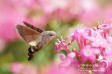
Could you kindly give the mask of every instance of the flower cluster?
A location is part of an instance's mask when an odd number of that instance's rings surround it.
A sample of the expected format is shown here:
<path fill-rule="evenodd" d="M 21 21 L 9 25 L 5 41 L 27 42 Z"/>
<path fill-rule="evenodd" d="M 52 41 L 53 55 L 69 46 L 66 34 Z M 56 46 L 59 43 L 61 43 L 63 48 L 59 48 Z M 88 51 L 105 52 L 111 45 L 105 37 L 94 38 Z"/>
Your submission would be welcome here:
<path fill-rule="evenodd" d="M 58 65 L 65 68 L 70 67 L 75 68 L 73 69 L 78 69 L 79 72 L 84 72 L 89 73 L 93 72 L 98 73 L 110 73 L 112 65 L 112 57 L 111 59 L 112 53 L 112 35 L 111 37 L 112 33 L 112 24 L 102 24 L 104 25 L 100 25 L 93 28 L 79 28 L 72 30 L 70 35 L 64 39 L 60 40 L 57 40 L 59 41 L 55 43 L 56 47 L 56 52 L 58 52 L 62 50 L 65 50 L 67 53 L 66 57 L 64 54 L 60 54 L 60 57 L 61 63 Z M 74 41 L 76 43 L 77 43 L 79 48 L 77 50 L 75 47 L 76 45 L 73 46 Z M 71 50 L 70 52 L 71 49 L 68 47 L 72 46 L 72 52 Z"/>

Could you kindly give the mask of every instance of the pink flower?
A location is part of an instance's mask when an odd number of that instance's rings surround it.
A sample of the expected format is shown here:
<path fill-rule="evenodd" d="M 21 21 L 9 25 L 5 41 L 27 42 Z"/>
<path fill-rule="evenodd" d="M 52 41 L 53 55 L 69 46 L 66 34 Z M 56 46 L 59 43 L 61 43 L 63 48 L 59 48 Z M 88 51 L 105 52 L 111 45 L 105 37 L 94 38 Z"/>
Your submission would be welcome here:
<path fill-rule="evenodd" d="M 97 3 L 93 0 L 55 0 L 57 1 L 53 0 L 38 0 L 38 2 L 40 6 L 44 12 L 46 14 L 50 17 L 49 18 L 51 17 L 51 20 L 57 18 L 64 21 L 73 21 L 78 19 L 78 20 L 88 23 L 88 22 L 91 23 L 90 21 L 93 20 L 91 21 L 96 20 L 91 18 L 95 18 L 94 16 L 99 13 L 98 12 L 99 7 Z M 95 11 L 94 12 L 94 13 L 91 12 Z"/>
<path fill-rule="evenodd" d="M 56 0 L 58 1 L 54 0 L 38 0 L 38 1 L 40 5 L 41 7 L 42 5 L 43 10 L 47 13 L 51 13 L 57 10 L 58 9 L 65 9 L 67 6 L 69 1 L 67 0 Z"/>
<path fill-rule="evenodd" d="M 65 40 L 62 40 L 60 43 L 60 41 L 54 44 L 56 44 L 56 51 L 59 52 L 59 51 L 64 49 L 65 51 L 70 52 L 68 48 L 69 43 L 66 43 Z"/>
<path fill-rule="evenodd" d="M 68 69 L 63 68 L 63 69 L 55 65 L 51 65 L 49 68 L 48 72 L 45 74 L 76 74 L 79 73 L 70 67 L 66 68 Z"/>
<path fill-rule="evenodd" d="M 14 73 L 19 73 L 24 67 L 25 66 L 20 63 L 13 63 L 11 66 L 11 71 Z"/>
<path fill-rule="evenodd" d="M 98 4 L 95 0 L 79 0 L 80 6 L 80 7 L 82 10 L 81 15 L 79 15 L 79 17 L 80 21 L 89 26 L 93 25 L 94 21 L 95 23 L 96 21 L 99 17 L 99 13 L 101 13 L 100 10 L 101 10 L 99 5 Z M 93 14 L 93 12 L 94 12 L 94 13 Z M 96 17 L 96 15 L 97 15 L 97 16 Z"/>
<path fill-rule="evenodd" d="M 17 63 L 13 63 L 10 65 L 10 69 L 12 73 L 17 74 L 38 74 L 37 69 L 35 66 L 27 64 L 21 63 L 19 63 L 15 62 Z"/>
<path fill-rule="evenodd" d="M 59 67 L 65 68 L 69 67 L 73 66 L 72 67 L 76 66 L 77 68 L 79 64 L 78 64 L 77 60 L 74 60 L 75 56 L 75 54 L 76 53 L 73 52 L 69 53 L 66 57 L 64 54 L 60 54 L 60 58 L 61 62 L 59 65 Z"/>
<path fill-rule="evenodd" d="M 95 62 L 96 62 L 96 55 L 100 53 L 100 50 L 96 48 L 91 48 L 91 46 L 86 46 L 85 48 L 80 51 L 81 59 L 82 63 L 83 62 L 91 61 L 92 63 Z"/>
<path fill-rule="evenodd" d="M 0 39 L 2 39 L 6 44 L 6 42 L 14 40 L 16 36 L 15 24 L 20 23 L 24 20 L 24 16 L 17 12 L 17 10 L 15 10 L 15 9 L 11 3 L 12 2 L 7 1 L 9 0 L 3 0 L 5 1 L 0 1 L 0 12 L 1 10 L 0 18 L 1 22 L 0 20 Z M 21 12 L 25 13 L 24 12 L 24 11 L 21 10 Z"/>

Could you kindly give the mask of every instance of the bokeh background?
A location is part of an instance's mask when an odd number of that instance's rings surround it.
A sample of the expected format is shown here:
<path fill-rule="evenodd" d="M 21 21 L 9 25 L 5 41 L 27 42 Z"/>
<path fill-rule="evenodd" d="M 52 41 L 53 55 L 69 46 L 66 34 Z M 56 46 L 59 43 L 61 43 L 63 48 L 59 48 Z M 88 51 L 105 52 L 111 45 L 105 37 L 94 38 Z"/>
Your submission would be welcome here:
<path fill-rule="evenodd" d="M 55 54 L 55 43 L 57 38 L 55 38 L 50 42 L 41 50 L 37 53 L 35 55 L 33 59 L 30 62 L 26 59 L 28 58 L 27 54 L 29 46 L 19 35 L 16 31 L 15 26 L 17 24 L 24 25 L 23 22 L 24 21 L 25 21 L 35 26 L 44 30 L 54 30 L 55 28 L 55 33 L 56 31 L 58 37 L 61 38 L 61 36 L 66 37 L 69 33 L 70 32 L 69 29 L 83 26 L 84 27 L 92 27 L 98 25 L 98 22 L 103 23 L 112 23 L 112 0 L 0 0 L 0 74 L 46 74 L 44 73 L 47 69 L 50 63 L 59 61 L 57 55 L 59 54 Z M 20 70 L 23 66 L 25 67 L 21 73 Z M 57 28 L 56 26 L 57 24 Z"/>

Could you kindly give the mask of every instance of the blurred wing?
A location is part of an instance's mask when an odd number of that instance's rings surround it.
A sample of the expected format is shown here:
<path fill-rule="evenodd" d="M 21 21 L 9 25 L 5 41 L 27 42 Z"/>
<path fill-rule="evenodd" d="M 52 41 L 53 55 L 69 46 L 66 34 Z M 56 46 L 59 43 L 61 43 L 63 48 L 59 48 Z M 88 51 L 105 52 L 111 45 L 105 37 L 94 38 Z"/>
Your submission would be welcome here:
<path fill-rule="evenodd" d="M 23 22 L 26 26 L 37 31 L 38 32 L 42 33 L 44 31 L 40 29 L 26 22 Z"/>
<path fill-rule="evenodd" d="M 16 25 L 16 28 L 21 37 L 28 43 L 33 46 L 37 46 L 35 45 L 40 41 L 41 35 L 40 33 L 30 28 L 23 26 L 19 25 Z"/>

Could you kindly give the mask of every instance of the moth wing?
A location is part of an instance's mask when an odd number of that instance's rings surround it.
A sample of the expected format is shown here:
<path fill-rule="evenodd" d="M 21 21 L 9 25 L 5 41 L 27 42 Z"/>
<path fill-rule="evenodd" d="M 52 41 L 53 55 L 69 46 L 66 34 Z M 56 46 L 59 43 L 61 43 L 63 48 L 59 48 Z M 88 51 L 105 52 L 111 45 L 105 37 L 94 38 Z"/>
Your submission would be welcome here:
<path fill-rule="evenodd" d="M 26 22 L 23 22 L 26 26 L 37 31 L 41 33 L 44 32 L 44 31 L 30 24 Z"/>
<path fill-rule="evenodd" d="M 37 46 L 35 45 L 40 41 L 41 37 L 41 34 L 38 32 L 28 27 L 23 26 L 19 25 L 16 25 L 16 28 L 21 37 L 28 43 L 33 46 Z"/>

